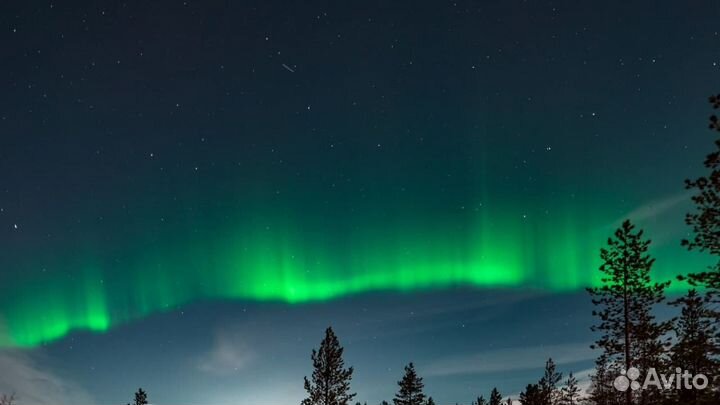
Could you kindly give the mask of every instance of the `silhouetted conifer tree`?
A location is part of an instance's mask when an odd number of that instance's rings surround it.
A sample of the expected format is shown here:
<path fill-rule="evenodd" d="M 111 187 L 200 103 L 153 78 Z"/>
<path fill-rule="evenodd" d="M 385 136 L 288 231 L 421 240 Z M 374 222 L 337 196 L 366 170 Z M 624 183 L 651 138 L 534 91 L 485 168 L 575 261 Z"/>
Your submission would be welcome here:
<path fill-rule="evenodd" d="M 674 326 L 676 337 L 676 343 L 672 349 L 671 363 L 673 367 L 680 367 L 683 371 L 688 370 L 692 375 L 704 374 L 712 381 L 717 377 L 720 364 L 717 359 L 718 351 L 712 340 L 717 333 L 717 327 L 714 322 L 714 316 L 707 303 L 697 291 L 693 289 L 684 296 L 670 303 L 675 306 L 681 307 L 681 315 L 676 321 Z M 675 389 L 671 393 L 676 401 L 685 405 L 716 404 L 720 402 L 717 396 L 717 386 L 712 385 L 705 390 L 683 389 Z"/>
<path fill-rule="evenodd" d="M 428 397 L 426 404 L 427 405 L 435 405 L 435 401 L 434 400 L 432 397 Z"/>
<path fill-rule="evenodd" d="M 498 388 L 493 388 L 490 395 L 489 404 L 487 405 L 502 405 L 502 396 L 498 390 L 496 389 Z"/>
<path fill-rule="evenodd" d="M 613 386 L 614 379 L 620 374 L 621 368 L 617 362 L 610 362 L 604 352 L 596 360 L 595 372 L 591 377 L 591 382 L 589 402 L 594 405 L 616 405 L 624 402 L 624 394 L 616 390 Z"/>
<path fill-rule="evenodd" d="M 487 405 L 487 403 L 483 396 L 482 395 L 478 397 L 477 397 L 476 401 L 475 401 L 471 404 L 476 405 Z"/>
<path fill-rule="evenodd" d="M 142 388 L 139 388 L 137 392 L 135 394 L 135 398 L 133 404 L 134 405 L 148 405 L 147 394 Z"/>
<path fill-rule="evenodd" d="M 542 405 L 553 405 L 557 402 L 559 395 L 557 388 L 557 385 L 560 381 L 562 377 L 562 373 L 557 372 L 555 364 L 552 359 L 548 359 L 545 366 L 544 374 L 538 384 L 540 388 L 543 398 Z"/>
<path fill-rule="evenodd" d="M 695 211 L 686 215 L 686 223 L 693 228 L 694 238 L 685 240 L 681 243 L 690 250 L 695 250 L 707 252 L 713 255 L 720 256 L 720 139 L 715 139 L 715 151 L 706 156 L 704 164 L 709 171 L 707 175 L 699 177 L 693 180 L 686 180 L 686 188 L 697 191 L 692 200 L 695 205 Z M 716 303 L 720 303 L 720 261 L 712 267 L 703 272 L 688 275 L 688 280 L 692 285 L 705 287 L 709 300 Z M 711 115 L 709 129 L 720 132 L 720 122 L 716 115 Z M 709 101 L 714 109 L 720 108 L 720 95 L 710 97 Z M 716 313 L 716 321 L 720 314 Z"/>
<path fill-rule="evenodd" d="M 313 350 L 311 357 L 313 364 L 313 371 L 311 381 L 305 376 L 304 387 L 309 396 L 300 403 L 303 405 L 348 405 L 356 394 L 350 392 L 350 384 L 353 372 L 353 367 L 345 368 L 342 356 L 344 350 L 340 345 L 338 339 L 331 328 L 327 328 L 325 336 L 320 345 L 319 351 Z"/>
<path fill-rule="evenodd" d="M 692 227 L 694 235 L 691 239 L 681 241 L 690 250 L 695 250 L 709 253 L 715 256 L 720 256 L 720 139 L 714 140 L 715 150 L 706 156 L 704 164 L 710 173 L 692 180 L 686 180 L 686 188 L 697 192 L 692 198 L 696 211 L 686 214 L 686 223 Z M 688 274 L 687 279 L 692 286 L 698 286 L 703 287 L 706 301 L 716 307 L 720 302 L 720 260 L 702 272 Z M 710 118 L 709 128 L 716 132 L 720 132 L 720 121 L 714 113 Z M 713 335 L 714 355 L 720 351 L 720 328 Z M 714 109 L 718 109 L 720 105 L 720 94 L 709 97 L 709 101 Z M 720 311 L 715 308 L 712 312 L 715 325 L 720 324 Z M 717 385 L 712 391 L 717 403 L 720 404 L 720 394 Z M 717 377 L 718 371 L 712 374 Z M 686 279 L 682 275 L 679 279 Z M 715 384 L 720 384 L 716 379 Z"/>
<path fill-rule="evenodd" d="M 520 395 L 520 402 L 524 405 L 544 405 L 544 396 L 540 387 L 538 384 L 528 384 L 525 389 Z"/>
<path fill-rule="evenodd" d="M 580 395 L 580 390 L 577 379 L 574 377 L 572 373 L 569 373 L 567 380 L 565 381 L 565 385 L 561 391 L 561 405 L 577 405 Z"/>
<path fill-rule="evenodd" d="M 671 329 L 671 323 L 656 321 L 652 312 L 653 306 L 664 300 L 664 291 L 670 283 L 653 283 L 650 274 L 654 260 L 647 253 L 650 241 L 643 239 L 643 230 L 634 232 L 635 227 L 627 219 L 615 233 L 613 238 L 609 238 L 607 248 L 601 249 L 602 264 L 600 270 L 603 274 L 601 287 L 588 288 L 593 304 L 600 308 L 592 313 L 599 318 L 600 322 L 592 327 L 592 331 L 598 331 L 603 333 L 593 346 L 602 349 L 608 362 L 621 360 L 626 370 L 632 367 L 645 371 L 650 367 L 660 367 L 664 364 L 662 357 L 669 342 L 662 342 L 664 334 Z M 643 390 L 640 394 L 642 404 L 654 394 L 651 390 Z M 625 405 L 633 404 L 633 393 L 629 389 L 625 394 Z"/>
<path fill-rule="evenodd" d="M 409 363 L 405 368 L 405 373 L 402 379 L 398 383 L 400 388 L 394 399 L 393 398 L 394 405 L 424 405 L 425 399 L 425 395 L 423 392 L 424 385 L 421 377 L 418 376 L 415 370 L 413 363 Z"/>

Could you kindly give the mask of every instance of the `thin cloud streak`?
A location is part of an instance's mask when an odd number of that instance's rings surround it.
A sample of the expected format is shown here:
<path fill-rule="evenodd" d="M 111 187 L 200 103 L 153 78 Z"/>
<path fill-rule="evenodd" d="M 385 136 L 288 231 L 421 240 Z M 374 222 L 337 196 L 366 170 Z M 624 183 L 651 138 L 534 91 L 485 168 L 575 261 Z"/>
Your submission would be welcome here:
<path fill-rule="evenodd" d="M 96 403 L 89 393 L 82 388 L 76 383 L 47 370 L 47 368 L 40 365 L 37 359 L 31 353 L 8 349 L 0 351 L 0 393 L 10 394 L 15 393 L 19 403 L 26 405 L 75 405 L 79 404 L 86 405 Z"/>
<path fill-rule="evenodd" d="M 449 357 L 432 363 L 425 367 L 425 373 L 430 376 L 445 376 L 467 374 L 497 373 L 502 372 L 533 369 L 542 367 L 551 356 L 557 365 L 570 364 L 587 360 L 594 359 L 596 355 L 590 347 L 590 343 L 571 343 L 567 344 L 530 347 L 518 347 L 495 350 L 460 356 Z"/>
<path fill-rule="evenodd" d="M 626 217 L 634 221 L 644 221 L 649 219 L 653 219 L 675 208 L 684 203 L 688 203 L 691 197 L 691 193 L 687 192 L 672 195 L 651 201 L 643 205 L 628 213 Z"/>

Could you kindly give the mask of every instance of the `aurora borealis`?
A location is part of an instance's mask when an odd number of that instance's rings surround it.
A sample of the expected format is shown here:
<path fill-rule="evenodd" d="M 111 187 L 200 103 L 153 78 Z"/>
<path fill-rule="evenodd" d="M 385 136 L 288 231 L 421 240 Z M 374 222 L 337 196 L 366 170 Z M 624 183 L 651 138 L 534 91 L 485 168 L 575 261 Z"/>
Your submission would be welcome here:
<path fill-rule="evenodd" d="M 9 334 L 8 346 L 32 346 L 63 337 L 74 329 L 107 330 L 114 325 L 198 300 L 215 299 L 234 299 L 256 301 L 279 301 L 291 304 L 325 300 L 372 291 L 411 291 L 463 286 L 482 288 L 525 288 L 564 292 L 577 291 L 593 284 L 596 274 L 586 269 L 598 267 L 596 251 L 603 238 L 583 230 L 577 218 L 567 218 L 564 226 L 554 229 L 551 222 L 537 228 L 525 224 L 523 218 L 504 218 L 500 213 L 481 216 L 474 212 L 459 219 L 470 226 L 449 228 L 420 224 L 378 228 L 371 232 L 359 226 L 356 235 L 328 238 L 324 229 L 302 233 L 283 224 L 244 230 L 240 236 L 203 235 L 202 239 L 169 241 L 143 255 L 129 256 L 117 265 L 106 259 L 80 260 L 93 254 L 84 252 L 31 264 L 40 267 L 60 266 L 72 270 L 73 278 L 39 277 L 17 284 L 18 290 L 4 297 L 5 317 Z M 670 266 L 658 267 L 662 279 L 672 279 L 674 275 Z M 557 252 L 548 257 L 544 252 Z"/>
<path fill-rule="evenodd" d="M 713 144 L 705 128 L 707 95 L 717 91 L 720 64 L 719 5 L 711 2 L 597 5 L 546 1 L 354 2 L 100 1 L 79 0 L 57 3 L 8 1 L 0 5 L 0 370 L 0 394 L 16 391 L 33 405 L 86 405 L 127 403 L 131 392 L 143 385 L 155 405 L 270 405 L 298 403 L 310 352 L 329 323 L 334 326 L 358 375 L 358 400 L 373 405 L 390 398 L 397 372 L 408 361 L 415 361 L 440 404 L 465 403 L 493 385 L 510 394 L 518 391 L 547 354 L 578 373 L 591 367 L 588 297 L 584 289 L 598 282 L 599 250 L 622 220 L 630 217 L 653 240 L 654 276 L 665 281 L 706 266 L 712 259 L 679 246 L 689 229 L 682 221 L 691 204 L 683 180 L 703 173 L 702 160 Z M 686 288 L 675 281 L 671 295 Z M 51 387 L 36 392 L 38 380 Z"/>

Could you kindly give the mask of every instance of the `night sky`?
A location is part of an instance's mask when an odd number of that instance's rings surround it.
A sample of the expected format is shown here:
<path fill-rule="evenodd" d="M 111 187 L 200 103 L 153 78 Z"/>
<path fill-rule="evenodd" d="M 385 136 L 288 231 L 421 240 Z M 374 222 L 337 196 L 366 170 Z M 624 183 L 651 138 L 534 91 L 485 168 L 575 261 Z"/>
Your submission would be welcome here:
<path fill-rule="evenodd" d="M 406 362 L 414 361 L 430 395 L 440 404 L 466 403 L 495 386 L 510 396 L 536 380 L 547 356 L 584 379 L 593 363 L 590 300 L 583 288 L 597 282 L 598 250 L 623 219 L 632 218 L 653 238 L 656 277 L 663 279 L 702 268 L 709 259 L 679 246 L 689 229 L 682 220 L 691 203 L 682 179 L 699 175 L 713 138 L 706 128 L 707 96 L 720 87 L 720 2 L 377 1 L 349 2 L 293 1 L 3 1 L 0 5 L 0 392 L 16 392 L 26 404 L 85 405 L 127 403 L 141 385 L 154 405 L 295 405 L 303 398 L 302 377 L 311 373 L 310 353 L 331 324 L 346 348 L 346 362 L 356 368 L 353 387 L 362 403 L 391 399 Z"/>

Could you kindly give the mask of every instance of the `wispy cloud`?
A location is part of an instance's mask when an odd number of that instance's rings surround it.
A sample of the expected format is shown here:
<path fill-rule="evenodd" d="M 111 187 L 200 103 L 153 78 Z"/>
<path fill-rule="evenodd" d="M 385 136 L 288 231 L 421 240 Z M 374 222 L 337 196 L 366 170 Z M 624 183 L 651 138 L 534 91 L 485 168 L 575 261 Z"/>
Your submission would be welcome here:
<path fill-rule="evenodd" d="M 527 347 L 514 347 L 459 356 L 447 357 L 434 362 L 425 367 L 425 373 L 434 376 L 444 376 L 464 374 L 498 373 L 502 372 L 533 369 L 542 367 L 547 359 L 552 357 L 556 364 L 560 365 L 574 363 L 595 358 L 596 354 L 589 347 L 589 343 L 572 343 L 568 344 Z"/>
<path fill-rule="evenodd" d="M 27 352 L 9 349 L 0 350 L 0 393 L 16 394 L 19 403 L 27 405 L 87 405 L 95 403 L 92 397 L 76 383 L 47 370 L 47 368 L 40 365 L 37 356 Z"/>
<path fill-rule="evenodd" d="M 589 389 L 590 391 L 591 385 L 591 378 L 595 371 L 594 367 L 587 369 L 572 373 L 574 374 L 578 381 L 578 388 L 580 388 L 581 396 L 586 396 L 590 394 Z"/>
<path fill-rule="evenodd" d="M 486 290 L 479 293 L 475 291 L 461 299 L 445 300 L 434 300 L 428 295 L 428 299 L 419 303 L 415 301 L 386 307 L 381 318 L 374 315 L 369 319 L 363 320 L 364 327 L 362 331 L 353 330 L 355 341 L 371 339 L 375 340 L 379 337 L 406 336 L 419 334 L 427 331 L 446 328 L 450 325 L 456 324 L 456 317 L 462 313 L 472 313 L 462 318 L 467 322 L 481 322 L 503 316 L 503 312 L 497 308 L 509 308 L 514 305 L 544 296 L 546 292 L 529 290 L 515 291 Z M 459 294 L 464 294 L 454 291 L 455 297 Z M 352 319 L 353 323 L 358 320 Z"/>
<path fill-rule="evenodd" d="M 235 335 L 225 331 L 218 332 L 213 346 L 208 353 L 201 357 L 198 363 L 199 370 L 204 372 L 221 375 L 230 374 L 244 369 L 250 365 L 256 358 L 256 353 L 247 341 Z"/>
<path fill-rule="evenodd" d="M 633 221 L 639 222 L 656 218 L 668 212 L 681 205 L 690 201 L 690 193 L 686 192 L 675 194 L 650 201 L 625 215 L 625 218 L 629 218 Z"/>
<path fill-rule="evenodd" d="M 691 193 L 685 192 L 669 195 L 649 201 L 633 209 L 611 223 L 605 224 L 606 231 L 614 230 L 619 224 L 628 219 L 644 228 L 651 229 L 653 244 L 657 246 L 672 243 L 679 245 L 680 240 L 686 231 L 686 227 L 684 223 L 685 211 L 691 200 Z"/>

